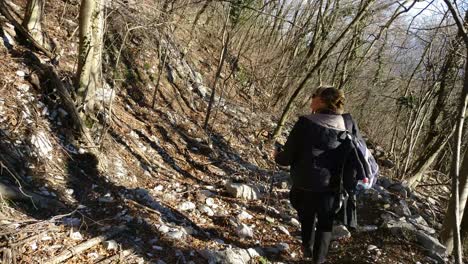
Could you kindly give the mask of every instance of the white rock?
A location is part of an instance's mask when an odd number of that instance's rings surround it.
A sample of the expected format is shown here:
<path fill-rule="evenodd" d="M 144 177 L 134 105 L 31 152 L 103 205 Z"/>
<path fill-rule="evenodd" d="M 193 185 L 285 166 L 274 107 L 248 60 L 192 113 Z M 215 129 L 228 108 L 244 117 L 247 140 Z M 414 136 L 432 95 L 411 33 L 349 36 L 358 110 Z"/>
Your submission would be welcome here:
<path fill-rule="evenodd" d="M 214 216 L 214 211 L 209 207 L 205 205 L 201 205 L 199 208 L 200 211 L 208 215 L 209 216 Z"/>
<path fill-rule="evenodd" d="M 16 70 L 16 75 L 20 77 L 22 77 L 26 76 L 26 73 L 23 71 L 19 71 L 21 70 L 17 71 Z"/>
<path fill-rule="evenodd" d="M 225 187 L 227 192 L 234 197 L 249 200 L 261 199 L 261 194 L 258 188 L 252 187 L 248 185 L 245 184 L 235 183 L 228 182 Z"/>
<path fill-rule="evenodd" d="M 105 241 L 104 240 L 103 245 L 106 250 L 116 250 L 118 249 L 118 245 L 116 241 L 114 240 L 107 240 L 109 241 Z"/>
<path fill-rule="evenodd" d="M 71 232 L 70 234 L 70 238 L 74 240 L 82 240 L 83 238 L 82 234 L 80 232 L 76 231 L 77 232 Z"/>
<path fill-rule="evenodd" d="M 167 233 L 167 236 L 171 237 L 169 238 L 178 239 L 182 239 L 184 237 L 185 233 L 183 231 L 177 230 L 176 231 L 172 231 Z"/>
<path fill-rule="evenodd" d="M 28 92 L 30 88 L 30 86 L 26 84 L 22 84 L 18 86 L 18 89 L 23 92 Z"/>
<path fill-rule="evenodd" d="M 30 245 L 30 246 L 33 251 L 37 250 L 38 247 L 36 242 L 32 242 Z"/>
<path fill-rule="evenodd" d="M 94 260 L 98 258 L 99 258 L 99 254 L 96 252 L 90 252 L 92 253 L 88 253 L 87 256 L 92 259 Z"/>
<path fill-rule="evenodd" d="M 290 222 L 292 225 L 297 227 L 300 228 L 301 226 L 300 222 L 296 219 L 295 218 L 291 218 Z"/>
<path fill-rule="evenodd" d="M 31 144 L 35 147 L 37 152 L 40 157 L 45 157 L 49 159 L 52 159 L 52 155 L 50 155 L 50 151 L 51 153 L 53 149 L 53 147 L 50 141 L 46 135 L 43 131 L 41 131 L 36 134 L 31 136 Z"/>
<path fill-rule="evenodd" d="M 344 225 L 336 225 L 338 226 L 333 226 L 332 235 L 332 240 L 336 240 L 340 239 L 347 238 L 351 237 L 351 233 L 348 230 Z"/>
<path fill-rule="evenodd" d="M 276 214 L 281 214 L 281 212 L 277 209 L 275 207 L 269 206 L 268 209 L 268 211 L 273 213 Z"/>
<path fill-rule="evenodd" d="M 157 230 L 162 233 L 164 234 L 169 232 L 170 230 L 171 229 L 167 226 L 165 225 L 159 225 L 161 226 L 157 227 Z"/>
<path fill-rule="evenodd" d="M 5 28 L 3 28 L 4 37 L 4 41 L 10 45 L 15 46 L 16 44 L 14 39 L 15 35 L 14 32 L 16 31 L 12 30 L 10 31 L 6 30 L 6 26 Z"/>
<path fill-rule="evenodd" d="M 254 263 L 254 259 L 260 256 L 260 255 L 256 250 L 251 248 L 247 249 L 235 248 L 228 248 L 222 251 L 204 250 L 198 252 L 206 259 L 208 263 L 238 264 Z"/>
<path fill-rule="evenodd" d="M 152 247 L 154 250 L 161 251 L 163 250 L 163 247 L 154 245 Z"/>
<path fill-rule="evenodd" d="M 374 245 L 370 245 L 367 247 L 367 251 L 371 251 L 378 250 L 378 247 Z"/>
<path fill-rule="evenodd" d="M 164 190 L 164 186 L 160 185 L 157 186 L 153 189 L 158 192 L 160 192 Z"/>
<path fill-rule="evenodd" d="M 244 224 L 240 224 L 236 229 L 236 232 L 239 237 L 244 238 L 252 238 L 254 234 L 252 228 Z"/>
<path fill-rule="evenodd" d="M 253 216 L 248 213 L 249 212 L 243 211 L 237 215 L 237 219 L 241 220 L 245 220 L 245 219 L 249 220 L 253 218 Z"/>
<path fill-rule="evenodd" d="M 110 104 L 112 101 L 114 97 L 115 93 L 113 89 L 109 88 L 101 88 L 96 90 L 96 100 L 104 103 L 105 104 Z"/>
<path fill-rule="evenodd" d="M 279 227 L 278 225 L 278 229 L 285 234 L 289 236 L 290 234 L 290 233 L 285 227 L 280 225 Z"/>
<path fill-rule="evenodd" d="M 183 203 L 179 206 L 179 208 L 180 210 L 185 211 L 190 211 L 196 208 L 196 205 L 192 202 L 188 201 Z"/>
<path fill-rule="evenodd" d="M 215 203 L 215 202 L 213 198 L 207 198 L 205 202 L 208 206 L 212 207 Z"/>

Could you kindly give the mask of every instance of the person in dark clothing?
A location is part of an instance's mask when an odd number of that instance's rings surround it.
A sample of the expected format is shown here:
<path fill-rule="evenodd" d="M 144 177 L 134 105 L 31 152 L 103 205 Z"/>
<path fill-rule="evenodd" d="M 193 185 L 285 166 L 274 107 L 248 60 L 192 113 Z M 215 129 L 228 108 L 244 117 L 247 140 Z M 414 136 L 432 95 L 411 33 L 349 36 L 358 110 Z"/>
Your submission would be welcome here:
<path fill-rule="evenodd" d="M 344 189 L 352 196 L 357 183 L 355 167 L 358 161 L 354 155 L 350 155 L 352 148 L 351 144 L 346 144 L 346 129 L 345 122 L 342 116 L 344 109 L 344 95 L 342 91 L 331 87 L 319 87 L 312 97 L 311 108 L 312 114 L 305 116 L 301 116 L 294 126 L 282 151 L 275 153 L 275 161 L 279 164 L 285 166 L 291 166 L 290 171 L 292 182 L 292 187 L 290 191 L 290 200 L 293 207 L 297 210 L 299 220 L 301 224 L 301 234 L 304 251 L 304 257 L 312 257 L 313 263 L 325 263 L 332 234 L 333 223 L 335 219 L 335 212 L 339 207 L 337 201 L 338 194 Z M 344 214 L 343 218 L 344 222 L 353 222 L 346 210 L 342 210 Z"/>

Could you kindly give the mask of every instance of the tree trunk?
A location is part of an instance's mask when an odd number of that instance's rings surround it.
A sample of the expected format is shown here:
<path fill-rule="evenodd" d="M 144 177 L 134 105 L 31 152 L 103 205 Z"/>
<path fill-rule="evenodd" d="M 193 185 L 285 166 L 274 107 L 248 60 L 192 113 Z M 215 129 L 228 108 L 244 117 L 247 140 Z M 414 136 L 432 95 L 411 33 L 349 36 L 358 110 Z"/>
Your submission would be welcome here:
<path fill-rule="evenodd" d="M 50 48 L 45 39 L 42 29 L 42 20 L 44 8 L 44 0 L 28 0 L 27 4 L 26 11 L 23 22 L 23 26 L 28 30 L 33 38 L 41 45 L 46 49 L 50 49 Z"/>
<path fill-rule="evenodd" d="M 51 59 L 55 57 L 55 55 L 46 48 L 40 43 L 38 43 L 28 30 L 21 24 L 21 18 L 18 16 L 16 11 L 11 8 L 7 1 L 0 1 L 0 12 L 10 23 L 14 25 L 15 29 L 25 38 L 37 49 L 44 53 L 47 57 L 51 58 Z"/>
<path fill-rule="evenodd" d="M 464 214 L 468 208 L 466 204 L 468 196 L 468 151 L 466 151 L 463 161 L 459 171 L 460 180 L 459 207 L 459 218 L 464 218 L 464 231 L 465 237 L 468 233 L 468 215 Z M 453 250 L 454 245 L 453 241 L 454 237 L 455 217 L 454 213 L 455 205 L 455 195 L 452 194 L 447 211 L 446 212 L 442 229 L 440 234 L 440 238 L 441 242 L 447 247 L 447 253 L 450 254 Z M 468 91 L 468 82 L 465 81 L 465 85 Z M 465 99 L 465 110 L 466 108 L 466 104 L 468 100 Z M 465 98 L 467 98 L 466 93 L 465 91 Z M 468 74 L 465 74 L 467 78 Z"/>
<path fill-rule="evenodd" d="M 463 242 L 464 253 L 467 254 L 468 254 L 468 206 L 465 205 L 465 208 L 462 220 L 461 227 L 460 225 L 461 233 L 461 238 Z"/>
<path fill-rule="evenodd" d="M 467 105 L 468 105 L 468 58 L 465 58 L 465 68 L 463 88 L 461 94 L 457 119 L 457 137 L 455 155 L 453 159 L 452 172 L 452 200 L 450 203 L 444 222 L 443 229 L 441 235 L 441 239 L 446 246 L 448 254 L 455 248 L 455 262 L 458 264 L 463 263 L 462 258 L 460 231 L 460 220 L 464 210 L 468 193 L 467 179 L 468 173 L 468 158 L 466 154 L 462 166 L 460 166 L 462 140 L 463 136 L 463 128 Z M 459 31 L 464 41 L 466 49 L 468 46 L 468 32 L 465 26 L 465 23 L 468 19 L 468 12 L 465 12 L 465 17 L 464 21 L 450 0 L 444 0 L 456 23 Z M 460 178 L 462 181 L 461 195 L 460 196 L 459 189 Z M 468 51 L 464 54 L 468 56 Z M 454 207 L 450 210 L 450 206 Z M 453 240 L 449 238 L 453 236 Z"/>
<path fill-rule="evenodd" d="M 459 109 L 459 119 L 457 123 L 457 138 L 455 155 L 452 167 L 453 167 L 452 178 L 452 194 L 447 212 L 446 213 L 442 230 L 440 235 L 441 241 L 447 248 L 447 253 L 450 254 L 455 247 L 456 251 L 456 257 L 457 263 L 462 263 L 459 261 L 461 258 L 461 251 L 459 247 L 461 246 L 460 231 L 460 220 L 463 215 L 464 209 L 466 205 L 466 201 L 468 196 L 468 186 L 467 182 L 468 170 L 468 155 L 465 155 L 462 165 L 460 167 L 461 141 L 463 133 L 463 126 L 468 100 L 468 61 L 467 59 L 465 69 L 465 76 L 464 85 L 461 97 Z"/>
<path fill-rule="evenodd" d="M 422 178 L 424 174 L 431 166 L 440 154 L 455 131 L 455 125 L 450 134 L 446 137 L 441 136 L 431 147 L 427 155 L 424 155 L 425 159 L 424 161 L 418 161 L 416 164 L 416 169 L 415 169 L 412 177 L 407 180 L 408 187 L 413 189 L 417 187 Z"/>
<path fill-rule="evenodd" d="M 103 35 L 104 31 L 104 0 L 82 0 L 80 9 L 79 22 L 79 57 L 77 73 L 77 105 L 87 114 L 95 110 L 95 100 L 96 90 L 102 86 L 101 72 L 102 62 Z"/>
<path fill-rule="evenodd" d="M 227 16 L 225 23 L 223 27 L 223 45 L 220 54 L 219 62 L 218 65 L 214 80 L 212 86 L 212 90 L 206 115 L 204 123 L 204 129 L 206 130 L 208 127 L 209 120 L 212 109 L 214 103 L 216 88 L 217 83 L 220 77 L 227 53 L 229 43 L 230 39 L 230 33 L 228 27 L 228 22 L 229 16 Z"/>

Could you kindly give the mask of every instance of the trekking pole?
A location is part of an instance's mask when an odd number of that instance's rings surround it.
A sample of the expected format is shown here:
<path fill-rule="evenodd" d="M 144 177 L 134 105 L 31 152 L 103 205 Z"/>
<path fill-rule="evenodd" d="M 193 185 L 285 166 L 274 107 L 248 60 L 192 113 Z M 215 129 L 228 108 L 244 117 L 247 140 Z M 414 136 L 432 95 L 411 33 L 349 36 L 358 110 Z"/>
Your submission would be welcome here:
<path fill-rule="evenodd" d="M 266 203 L 265 204 L 264 215 L 264 219 L 266 219 L 267 215 L 267 211 L 268 209 L 271 196 L 274 186 L 275 179 L 274 178 L 276 171 L 276 164 L 273 165 L 273 169 L 272 171 L 273 173 L 270 180 L 270 183 L 267 195 Z"/>
<path fill-rule="evenodd" d="M 268 191 L 267 197 L 265 205 L 264 215 L 264 219 L 266 219 L 267 215 L 267 212 L 271 196 L 272 192 L 274 187 L 276 170 L 277 166 L 275 162 L 274 161 L 272 168 L 272 173 L 273 173 L 270 180 L 270 185 Z M 276 147 L 277 152 L 281 151 L 282 146 L 280 143 L 276 142 L 274 144 L 275 149 Z"/>

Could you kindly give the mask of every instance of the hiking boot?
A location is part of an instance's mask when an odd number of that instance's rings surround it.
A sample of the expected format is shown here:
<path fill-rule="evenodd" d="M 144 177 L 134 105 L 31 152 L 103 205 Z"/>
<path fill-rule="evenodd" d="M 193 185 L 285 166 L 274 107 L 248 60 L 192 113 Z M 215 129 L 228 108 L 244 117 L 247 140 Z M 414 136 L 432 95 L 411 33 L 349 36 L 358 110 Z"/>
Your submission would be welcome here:
<path fill-rule="evenodd" d="M 310 249 L 310 248 L 302 246 L 303 257 L 305 260 L 310 259 L 311 259 L 313 255 L 311 250 Z"/>

